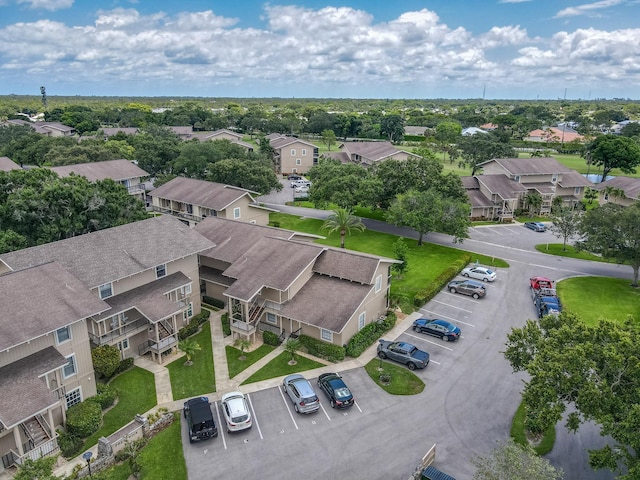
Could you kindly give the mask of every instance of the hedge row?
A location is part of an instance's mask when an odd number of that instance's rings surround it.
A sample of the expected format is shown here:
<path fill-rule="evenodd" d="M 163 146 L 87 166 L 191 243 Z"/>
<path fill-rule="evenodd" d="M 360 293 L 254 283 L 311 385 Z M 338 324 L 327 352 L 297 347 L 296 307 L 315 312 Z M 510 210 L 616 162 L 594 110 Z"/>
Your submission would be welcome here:
<path fill-rule="evenodd" d="M 392 328 L 395 324 L 397 318 L 394 312 L 388 312 L 387 315 L 383 321 L 370 323 L 364 327 L 350 339 L 346 347 L 346 355 L 354 358 L 360 356 L 362 353 L 379 339 L 381 335 Z"/>
<path fill-rule="evenodd" d="M 472 254 L 465 253 L 462 258 L 454 262 L 425 288 L 414 295 L 414 305 L 417 307 L 421 307 L 429 301 L 446 286 L 449 281 L 456 277 L 457 274 L 471 262 Z"/>
<path fill-rule="evenodd" d="M 190 321 L 188 325 L 182 328 L 178 332 L 178 339 L 183 340 L 197 333 L 199 326 L 209 320 L 210 312 L 207 310 L 203 309 L 200 314 L 193 317 Z"/>
<path fill-rule="evenodd" d="M 327 342 L 312 338 L 305 335 L 300 335 L 298 339 L 305 348 L 308 354 L 327 359 L 332 362 L 335 362 L 343 360 L 345 356 L 345 349 L 341 346 L 328 343 Z"/>
<path fill-rule="evenodd" d="M 274 346 L 276 347 L 280 345 L 280 341 L 278 335 L 270 331 L 265 330 L 264 332 L 263 330 L 263 343 L 269 345 Z"/>
<path fill-rule="evenodd" d="M 202 298 L 204 302 L 204 303 L 221 309 L 225 307 L 225 302 L 216 298 L 205 295 L 204 294 Z"/>

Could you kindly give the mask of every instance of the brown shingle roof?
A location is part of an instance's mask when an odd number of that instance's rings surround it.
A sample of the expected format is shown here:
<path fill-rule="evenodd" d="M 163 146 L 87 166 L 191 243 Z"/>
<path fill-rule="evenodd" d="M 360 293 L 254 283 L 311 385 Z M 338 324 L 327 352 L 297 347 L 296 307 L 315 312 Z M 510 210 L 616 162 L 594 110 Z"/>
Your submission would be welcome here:
<path fill-rule="evenodd" d="M 255 201 L 249 190 L 217 183 L 183 177 L 177 177 L 152 191 L 151 196 L 209 208 L 217 211 L 221 211 L 231 204 L 244 196 L 248 196 L 251 202 Z"/>
<path fill-rule="evenodd" d="M 481 166 L 491 162 L 496 162 L 512 175 L 539 175 L 571 172 L 572 170 L 561 164 L 555 159 L 551 157 L 533 157 L 529 158 L 501 158 L 489 160 L 480 164 Z"/>
<path fill-rule="evenodd" d="M 6 429 L 10 429 L 27 419 L 58 403 L 58 399 L 54 392 L 50 391 L 40 376 L 66 364 L 67 360 L 55 348 L 50 346 L 40 351 L 0 368 L 0 413 L 0 420 Z"/>
<path fill-rule="evenodd" d="M 505 200 L 517 198 L 519 192 L 527 192 L 527 188 L 521 184 L 510 179 L 506 175 L 500 174 L 493 175 L 480 175 L 476 177 L 478 182 L 486 186 L 491 193 L 497 194 Z"/>
<path fill-rule="evenodd" d="M 86 177 L 89 181 L 94 182 L 99 180 L 110 179 L 118 181 L 149 176 L 148 173 L 130 161 L 125 159 L 107 161 L 52 167 L 50 168 L 61 177 L 66 177 L 74 173 L 74 174 Z"/>
<path fill-rule="evenodd" d="M 636 178 L 621 176 L 619 176 L 593 186 L 595 190 L 604 191 L 609 186 L 623 190 L 627 198 L 634 200 L 640 199 L 640 178 Z"/>
<path fill-rule="evenodd" d="M 280 149 L 294 143 L 301 143 L 309 146 L 313 148 L 317 147 L 311 143 L 296 137 L 284 136 L 280 136 L 270 140 L 270 145 L 275 149 Z"/>
<path fill-rule="evenodd" d="M 313 270 L 318 273 L 364 284 L 372 284 L 374 281 L 374 277 L 381 259 L 378 257 L 369 256 L 355 252 L 330 249 L 326 249 L 319 257 L 314 265 Z"/>
<path fill-rule="evenodd" d="M 20 166 L 14 162 L 9 158 L 5 156 L 1 156 L 3 157 L 0 157 L 0 171 L 8 171 L 13 170 L 20 169 Z"/>
<path fill-rule="evenodd" d="M 0 255 L 0 259 L 13 269 L 19 269 L 56 260 L 90 288 L 121 279 L 166 263 L 198 253 L 212 247 L 212 242 L 193 230 L 176 218 L 169 215 L 164 215 L 63 240 Z"/>
<path fill-rule="evenodd" d="M 400 150 L 396 149 L 390 142 L 384 141 L 379 142 L 345 142 L 341 144 L 341 149 L 351 155 L 357 155 L 375 162 L 382 160 L 400 152 Z"/>
<path fill-rule="evenodd" d="M 558 185 L 564 188 L 587 187 L 592 187 L 594 184 L 584 176 L 578 172 L 574 171 L 562 173 L 562 178 L 558 180 Z"/>
<path fill-rule="evenodd" d="M 0 351 L 29 341 L 109 309 L 109 305 L 102 301 L 74 276 L 57 263 L 52 262 L 0 276 L 0 289 L 2 312 L 0 316 Z"/>

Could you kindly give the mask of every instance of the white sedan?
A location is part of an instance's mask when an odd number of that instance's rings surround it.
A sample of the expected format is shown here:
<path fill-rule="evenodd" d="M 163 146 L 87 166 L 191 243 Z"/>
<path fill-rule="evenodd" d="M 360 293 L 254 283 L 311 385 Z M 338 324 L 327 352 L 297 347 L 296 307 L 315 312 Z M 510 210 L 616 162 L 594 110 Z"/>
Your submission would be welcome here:
<path fill-rule="evenodd" d="M 482 267 L 469 267 L 462 270 L 461 275 L 465 277 L 473 278 L 487 282 L 493 282 L 496 278 L 496 273 L 488 268 Z"/>

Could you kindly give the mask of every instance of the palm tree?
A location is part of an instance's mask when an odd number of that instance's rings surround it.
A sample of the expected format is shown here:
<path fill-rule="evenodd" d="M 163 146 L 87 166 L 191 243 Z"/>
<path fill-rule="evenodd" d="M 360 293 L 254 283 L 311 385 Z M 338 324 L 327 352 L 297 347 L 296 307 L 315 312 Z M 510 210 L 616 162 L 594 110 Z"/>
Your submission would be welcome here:
<path fill-rule="evenodd" d="M 300 349 L 301 343 L 298 339 L 294 338 L 289 338 L 285 344 L 285 350 L 291 355 L 291 359 L 289 363 L 290 365 L 294 365 L 297 363 L 295 359 L 296 352 Z"/>
<path fill-rule="evenodd" d="M 529 212 L 534 213 L 539 213 L 542 205 L 542 196 L 538 192 L 532 191 L 526 195 L 526 200 Z"/>
<path fill-rule="evenodd" d="M 359 218 L 351 214 L 350 210 L 343 208 L 334 209 L 333 212 L 325 221 L 322 228 L 326 229 L 331 233 L 339 230 L 341 238 L 341 248 L 345 248 L 345 235 L 350 234 L 352 230 L 364 231 L 366 227 Z"/>
<path fill-rule="evenodd" d="M 241 355 L 239 359 L 242 360 L 246 360 L 245 351 L 246 350 L 250 347 L 251 343 L 247 338 L 239 338 L 235 340 L 234 345 L 235 346 L 241 350 Z"/>
<path fill-rule="evenodd" d="M 201 346 L 194 340 L 190 339 L 186 339 L 179 342 L 178 346 L 180 350 L 181 350 L 186 354 L 187 360 L 184 365 L 193 365 L 192 358 L 196 352 L 201 350 Z"/>

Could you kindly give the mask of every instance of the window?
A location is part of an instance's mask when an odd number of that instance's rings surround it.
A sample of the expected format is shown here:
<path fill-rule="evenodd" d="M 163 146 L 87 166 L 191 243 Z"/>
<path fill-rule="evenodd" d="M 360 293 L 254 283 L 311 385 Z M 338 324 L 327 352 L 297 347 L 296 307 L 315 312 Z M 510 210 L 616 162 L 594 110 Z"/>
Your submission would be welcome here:
<path fill-rule="evenodd" d="M 180 292 L 183 295 L 181 296 L 190 295 L 192 292 L 192 288 L 191 284 L 184 285 L 186 286 L 181 287 Z"/>
<path fill-rule="evenodd" d="M 551 181 L 552 183 L 556 183 L 558 178 L 558 175 L 557 174 L 553 174 L 552 177 Z"/>
<path fill-rule="evenodd" d="M 235 207 L 233 211 L 233 218 L 235 219 L 239 219 L 241 216 L 241 208 L 239 207 Z"/>
<path fill-rule="evenodd" d="M 381 290 L 382 284 L 382 275 L 378 275 L 376 278 L 375 283 L 375 293 L 377 293 Z"/>
<path fill-rule="evenodd" d="M 192 317 L 193 315 L 193 306 L 192 302 L 190 302 L 187 308 L 183 313 L 183 319 L 185 320 Z"/>
<path fill-rule="evenodd" d="M 292 168 L 292 173 L 297 173 L 297 169 L 296 168 Z"/>
<path fill-rule="evenodd" d="M 166 264 L 163 264 L 156 266 L 156 278 L 160 278 L 166 276 L 167 273 L 166 268 Z"/>
<path fill-rule="evenodd" d="M 581 191 L 581 187 L 575 187 L 574 189 L 574 193 L 575 195 L 579 195 Z"/>
<path fill-rule="evenodd" d="M 301 165 L 301 159 L 296 159 L 296 165 Z"/>
<path fill-rule="evenodd" d="M 291 156 L 295 156 L 296 155 L 296 151 L 295 149 L 291 149 Z"/>
<path fill-rule="evenodd" d="M 331 342 L 333 341 L 333 332 L 330 331 L 325 329 L 321 329 L 321 339 L 326 341 Z"/>
<path fill-rule="evenodd" d="M 129 343 L 128 338 L 126 338 L 119 342 L 118 341 L 117 347 L 120 351 L 125 350 L 129 348 Z"/>
<path fill-rule="evenodd" d="M 304 156 L 306 156 L 306 151 L 307 153 L 306 149 L 302 149 L 301 151 L 301 155 Z"/>
<path fill-rule="evenodd" d="M 82 396 L 80 387 L 77 388 L 66 393 L 66 405 L 67 409 L 74 405 L 79 403 L 82 402 Z"/>
<path fill-rule="evenodd" d="M 63 378 L 67 378 L 76 374 L 77 373 L 75 359 L 75 355 L 70 355 L 67 359 L 67 363 L 63 368 Z"/>
<path fill-rule="evenodd" d="M 365 325 L 366 316 L 366 312 L 363 312 L 359 315 L 358 320 L 358 330 L 361 330 Z"/>
<path fill-rule="evenodd" d="M 521 176 L 517 175 L 514 177 L 514 181 L 516 182 L 520 182 L 520 177 Z"/>
<path fill-rule="evenodd" d="M 61 328 L 56 331 L 56 336 L 57 344 L 60 344 L 69 341 L 71 338 L 71 333 L 70 328 L 71 327 L 68 326 Z"/>
<path fill-rule="evenodd" d="M 99 294 L 101 299 L 104 299 L 112 296 L 113 294 L 112 283 L 108 283 L 99 286 Z"/>
<path fill-rule="evenodd" d="M 276 315 L 273 313 L 267 312 L 266 317 L 266 322 L 275 325 L 277 322 Z"/>

